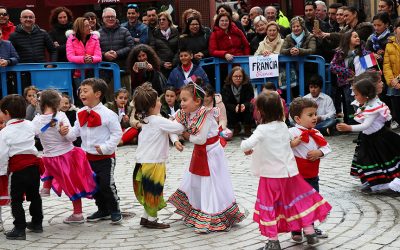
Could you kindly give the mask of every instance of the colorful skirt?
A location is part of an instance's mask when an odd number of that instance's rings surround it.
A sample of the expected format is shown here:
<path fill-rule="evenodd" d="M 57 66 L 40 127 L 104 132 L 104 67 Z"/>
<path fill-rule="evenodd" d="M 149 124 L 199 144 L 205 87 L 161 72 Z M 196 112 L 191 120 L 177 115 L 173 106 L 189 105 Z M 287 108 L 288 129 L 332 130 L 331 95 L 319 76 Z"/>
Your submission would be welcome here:
<path fill-rule="evenodd" d="M 362 133 L 359 137 L 359 142 L 356 148 L 352 163 L 352 172 L 357 174 L 363 185 L 371 187 L 372 191 L 387 189 L 390 182 L 392 182 L 396 177 L 400 177 L 400 136 L 388 128 L 384 127 L 373 134 L 367 135 Z"/>
<path fill-rule="evenodd" d="M 75 147 L 72 150 L 62 155 L 54 157 L 42 157 L 43 162 L 45 167 L 45 171 L 41 178 L 42 181 L 51 181 L 52 188 L 57 195 L 61 197 L 62 191 L 69 197 L 71 201 L 85 197 L 91 199 L 97 191 L 97 186 L 94 172 L 92 170 L 85 153 L 81 148 Z"/>
<path fill-rule="evenodd" d="M 137 163 L 134 170 L 133 175 L 133 182 L 134 192 L 136 197 L 140 204 L 142 204 L 147 214 L 152 217 L 157 217 L 157 212 L 167 206 L 163 197 L 163 192 L 166 175 L 166 168 L 165 163 Z"/>
<path fill-rule="evenodd" d="M 324 221 L 331 209 L 330 204 L 298 174 L 297 176 L 286 178 L 272 178 L 260 177 L 256 203 L 255 204 L 255 210 L 253 220 L 258 223 L 261 234 L 267 237 L 275 237 L 280 233 L 284 233 L 294 231 L 299 231 L 303 228 L 310 225 L 316 221 Z"/>
<path fill-rule="evenodd" d="M 239 208 L 236 202 L 230 177 L 223 149 L 219 141 L 211 145 L 206 146 L 210 176 L 201 176 L 193 174 L 187 170 L 184 174 L 182 182 L 179 189 L 167 200 L 176 207 L 176 213 L 182 216 L 186 225 L 190 227 L 195 227 L 196 232 L 205 233 L 220 231 L 227 231 L 231 228 L 233 224 L 241 222 L 245 218 L 244 214 L 240 212 Z"/>
<path fill-rule="evenodd" d="M 8 175 L 4 175 L 0 176 L 0 206 L 4 206 L 9 205 L 10 202 L 9 187 Z"/>

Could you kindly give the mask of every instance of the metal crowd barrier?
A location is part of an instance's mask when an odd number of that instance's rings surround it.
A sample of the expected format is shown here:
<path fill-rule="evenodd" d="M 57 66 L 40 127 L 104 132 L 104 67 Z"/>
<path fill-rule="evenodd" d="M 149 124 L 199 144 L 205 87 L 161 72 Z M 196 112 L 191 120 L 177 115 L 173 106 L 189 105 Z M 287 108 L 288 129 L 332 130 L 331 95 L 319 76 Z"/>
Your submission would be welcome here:
<path fill-rule="evenodd" d="M 291 102 L 291 91 L 290 73 L 291 65 L 294 64 L 297 69 L 297 84 L 299 88 L 300 96 L 304 96 L 305 91 L 304 72 L 304 67 L 305 63 L 313 63 L 317 65 L 317 72 L 310 72 L 313 73 L 318 73 L 323 79 L 323 87 L 322 91 L 325 92 L 326 86 L 326 80 L 325 60 L 323 57 L 315 55 L 305 56 L 287 56 L 279 55 L 279 64 L 285 64 L 284 70 L 286 71 L 286 83 L 282 83 L 285 87 L 287 103 Z M 249 56 L 235 56 L 233 60 L 229 62 L 223 59 L 217 58 L 206 58 L 201 60 L 200 63 L 201 66 L 214 65 L 215 75 L 215 87 L 217 92 L 220 92 L 222 84 L 221 73 L 221 65 L 227 64 L 228 72 L 230 72 L 233 66 L 240 65 L 245 71 L 249 76 Z M 278 77 L 274 77 L 272 78 L 267 78 L 251 79 L 251 83 L 260 91 L 264 83 L 268 81 L 274 82 L 278 88 Z M 280 71 L 283 69 L 280 67 Z"/>
<path fill-rule="evenodd" d="M 7 67 L 0 67 L 2 94 L 4 96 L 8 94 L 7 83 L 7 73 L 15 73 L 16 77 L 17 93 L 21 95 L 23 91 L 21 79 L 21 73 L 26 72 L 30 74 L 32 85 L 36 86 L 39 90 L 48 89 L 56 89 L 62 92 L 67 92 L 72 98 L 73 92 L 73 80 L 72 75 L 75 70 L 79 70 L 81 73 L 81 81 L 85 78 L 86 72 L 84 71 L 91 68 L 94 72 L 94 77 L 100 77 L 100 71 L 111 72 L 113 77 L 114 89 L 119 89 L 121 86 L 120 69 L 118 65 L 114 63 L 104 62 L 93 64 L 79 64 L 64 62 L 49 62 L 47 63 L 25 63 Z"/>

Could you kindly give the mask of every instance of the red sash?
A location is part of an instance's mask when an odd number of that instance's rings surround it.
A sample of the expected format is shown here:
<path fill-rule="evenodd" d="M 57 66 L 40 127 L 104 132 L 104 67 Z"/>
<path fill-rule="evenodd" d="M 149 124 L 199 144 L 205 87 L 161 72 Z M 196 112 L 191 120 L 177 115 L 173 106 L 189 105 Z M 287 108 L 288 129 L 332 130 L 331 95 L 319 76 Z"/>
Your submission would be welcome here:
<path fill-rule="evenodd" d="M 207 155 L 206 145 L 210 145 L 215 143 L 219 140 L 219 136 L 213 136 L 215 137 L 208 138 L 205 144 L 201 145 L 194 144 L 194 148 L 190 164 L 189 171 L 193 174 L 195 174 L 201 176 L 210 176 L 210 174 Z"/>
<path fill-rule="evenodd" d="M 9 158 L 9 173 L 14 172 L 20 171 L 26 168 L 31 166 L 35 166 L 39 167 L 39 170 L 40 174 L 44 174 L 44 166 L 41 158 L 36 156 L 37 155 L 29 154 L 18 154 L 20 155 L 15 155 Z"/>
<path fill-rule="evenodd" d="M 8 177 L 7 175 L 4 175 L 0 176 L 0 206 L 4 206 L 9 204 L 10 203 L 10 199 L 8 187 L 9 187 L 8 182 Z"/>
<path fill-rule="evenodd" d="M 110 155 L 99 155 L 91 154 L 87 152 L 86 153 L 87 159 L 90 161 L 97 161 L 107 159 L 115 158 L 115 153 L 114 153 Z"/>
<path fill-rule="evenodd" d="M 315 161 L 310 161 L 310 160 L 298 157 L 295 157 L 299 172 L 303 177 L 304 178 L 313 178 L 318 176 L 319 171 L 319 167 L 320 159 L 318 159 Z"/>

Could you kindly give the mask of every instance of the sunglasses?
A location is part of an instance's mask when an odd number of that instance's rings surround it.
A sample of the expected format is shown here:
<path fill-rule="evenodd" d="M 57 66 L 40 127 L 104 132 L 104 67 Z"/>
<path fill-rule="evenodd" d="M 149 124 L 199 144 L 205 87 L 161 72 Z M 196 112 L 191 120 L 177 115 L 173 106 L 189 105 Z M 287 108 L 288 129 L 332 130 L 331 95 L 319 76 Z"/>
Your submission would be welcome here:
<path fill-rule="evenodd" d="M 8 13 L 0 13 L 0 17 L 1 16 L 5 17 L 8 16 Z"/>
<path fill-rule="evenodd" d="M 138 9 L 138 5 L 136 4 L 128 4 L 127 6 L 128 10 L 129 8 Z"/>

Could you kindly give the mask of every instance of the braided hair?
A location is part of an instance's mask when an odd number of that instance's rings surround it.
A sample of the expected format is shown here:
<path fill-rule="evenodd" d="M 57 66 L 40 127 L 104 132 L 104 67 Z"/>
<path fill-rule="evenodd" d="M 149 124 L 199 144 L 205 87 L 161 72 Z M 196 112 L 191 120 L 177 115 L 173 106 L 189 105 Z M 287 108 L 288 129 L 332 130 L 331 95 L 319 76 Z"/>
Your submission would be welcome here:
<path fill-rule="evenodd" d="M 40 101 L 40 108 L 42 113 L 44 113 L 46 108 L 47 107 L 51 108 L 53 113 L 50 127 L 54 127 L 56 124 L 55 118 L 59 109 L 61 100 L 61 93 L 55 90 L 51 89 L 49 90 L 45 90 L 41 92 Z"/>
<path fill-rule="evenodd" d="M 155 107 L 157 102 L 158 95 L 156 90 L 153 89 L 151 84 L 150 82 L 146 82 L 136 88 L 133 95 L 133 99 L 135 108 L 135 118 L 141 123 L 147 123 L 143 120 L 150 115 L 149 114 L 150 109 Z"/>

